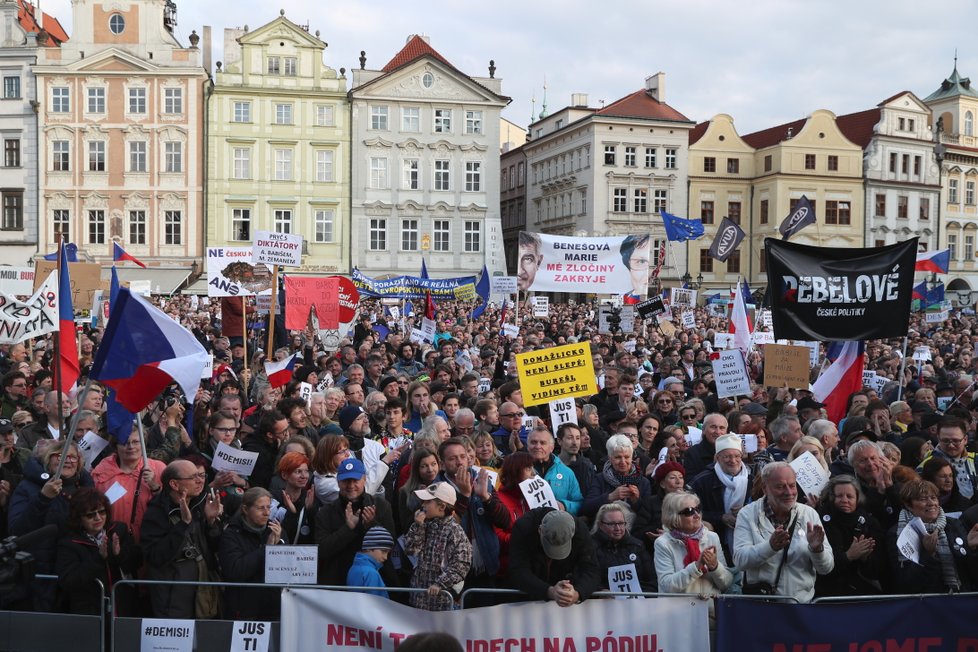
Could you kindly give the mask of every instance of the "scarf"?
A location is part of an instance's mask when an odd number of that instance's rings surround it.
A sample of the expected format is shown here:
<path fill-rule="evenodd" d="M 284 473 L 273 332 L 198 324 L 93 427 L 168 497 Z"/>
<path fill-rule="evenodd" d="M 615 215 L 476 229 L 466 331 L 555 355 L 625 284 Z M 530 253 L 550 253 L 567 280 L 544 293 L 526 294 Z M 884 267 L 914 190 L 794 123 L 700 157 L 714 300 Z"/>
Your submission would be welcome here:
<path fill-rule="evenodd" d="M 942 508 L 934 523 L 925 523 L 924 526 L 928 533 L 933 533 L 936 529 L 938 533 L 938 538 L 936 554 L 941 564 L 943 583 L 948 590 L 954 592 L 960 590 L 960 581 L 957 574 L 955 562 L 949 545 L 945 531 L 947 519 Z M 900 513 L 897 525 L 897 537 L 901 534 L 904 529 L 914 517 L 908 510 L 904 509 Z"/>
<path fill-rule="evenodd" d="M 700 546 L 700 541 L 705 533 L 705 529 L 702 525 L 697 531 L 692 533 L 685 533 L 675 529 L 670 529 L 670 535 L 677 540 L 683 543 L 686 548 L 686 555 L 683 561 L 684 565 L 688 565 L 699 561 L 701 555 Z"/>
<path fill-rule="evenodd" d="M 628 473 L 623 474 L 614 470 L 610 460 L 605 462 L 602 472 L 603 477 L 611 486 L 616 487 L 624 485 L 638 485 L 640 476 L 636 463 L 633 461 L 632 465 Z"/>
<path fill-rule="evenodd" d="M 748 470 L 746 464 L 741 464 L 741 469 L 737 475 L 731 476 L 722 471 L 719 464 L 714 464 L 714 470 L 716 475 L 721 482 L 725 487 L 723 499 L 724 505 L 724 513 L 732 513 L 732 509 L 742 507 L 745 503 L 747 498 Z"/>

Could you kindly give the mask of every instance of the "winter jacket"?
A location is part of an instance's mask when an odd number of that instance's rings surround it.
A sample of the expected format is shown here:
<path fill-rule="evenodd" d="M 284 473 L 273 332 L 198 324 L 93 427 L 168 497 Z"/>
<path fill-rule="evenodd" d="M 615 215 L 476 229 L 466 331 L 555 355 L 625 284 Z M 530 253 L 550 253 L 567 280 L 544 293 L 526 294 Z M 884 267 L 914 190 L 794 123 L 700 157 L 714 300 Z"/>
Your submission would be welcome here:
<path fill-rule="evenodd" d="M 276 472 L 275 465 L 279 450 L 279 444 L 270 442 L 256 433 L 246 439 L 243 445 L 243 451 L 259 453 L 255 466 L 249 478 L 250 486 L 267 488 Z"/>
<path fill-rule="evenodd" d="M 154 494 L 146 483 L 140 480 L 143 468 L 141 462 L 132 473 L 124 473 L 119 466 L 117 455 L 110 455 L 102 460 L 92 471 L 92 477 L 98 490 L 104 493 L 117 482 L 126 490 L 125 494 L 114 502 L 112 506 L 114 520 L 125 523 L 128 527 L 131 521 L 133 538 L 137 544 L 140 540 L 141 524 L 148 505 Z M 149 459 L 148 463 L 155 476 L 157 484 L 161 484 L 161 478 L 166 465 L 159 460 Z M 138 486 L 139 496 L 135 511 L 135 518 L 133 519 L 133 506 Z"/>
<path fill-rule="evenodd" d="M 657 591 L 657 583 L 656 574 L 651 555 L 646 550 L 642 542 L 638 539 L 626 533 L 623 538 L 617 541 L 613 541 L 599 528 L 592 536 L 596 560 L 599 567 L 599 585 L 602 590 L 609 590 L 608 570 L 613 567 L 628 564 L 635 565 L 642 591 L 652 593 Z"/>
<path fill-rule="evenodd" d="M 694 478 L 701 472 L 714 463 L 716 453 L 715 444 L 708 441 L 704 438 L 701 442 L 690 447 L 686 451 L 683 455 L 683 465 L 685 469 L 685 476 L 688 480 Z"/>
<path fill-rule="evenodd" d="M 791 596 L 801 603 L 808 603 L 813 599 L 816 574 L 827 575 L 834 567 L 833 549 L 827 539 L 821 552 L 814 552 L 809 549 L 807 538 L 808 525 L 820 525 L 820 518 L 817 512 L 809 506 L 796 504 L 792 511 L 790 522 L 794 521 L 794 528 L 786 559 L 776 591 L 780 595 Z M 734 537 L 734 565 L 744 572 L 744 583 L 766 582 L 773 585 L 785 550 L 774 550 L 768 541 L 776 528 L 764 513 L 765 498 L 746 505 L 738 514 Z"/>
<path fill-rule="evenodd" d="M 438 481 L 449 481 L 457 491 L 457 501 L 455 507 L 456 516 L 473 547 L 478 547 L 478 556 L 483 562 L 483 568 L 472 567 L 471 572 L 475 575 L 485 574 L 494 577 L 499 571 L 499 542 L 495 528 L 508 529 L 512 524 L 509 513 L 504 505 L 500 502 L 494 489 L 489 486 L 489 501 L 484 501 L 474 493 L 467 497 L 461 494 L 452 480 L 442 470 L 437 477 Z M 470 469 L 471 482 L 474 488 L 478 472 Z"/>
<path fill-rule="evenodd" d="M 581 510 L 584 498 L 576 476 L 572 470 L 555 455 L 551 454 L 548 468 L 543 477 L 550 485 L 554 492 L 555 496 L 564 506 L 567 512 L 576 516 Z"/>
<path fill-rule="evenodd" d="M 600 507 L 609 502 L 608 497 L 620 485 L 609 481 L 604 472 L 600 469 L 595 475 L 582 509 L 582 515 L 593 519 Z M 651 483 L 641 472 L 641 467 L 635 467 L 640 469 L 638 474 L 635 478 L 635 483 L 639 490 L 639 500 L 650 495 L 652 491 Z M 637 501 L 627 501 L 634 511 Z"/>
<path fill-rule="evenodd" d="M 725 512 L 724 507 L 724 500 L 725 486 L 717 475 L 714 466 L 710 466 L 694 478 L 690 484 L 690 489 L 700 498 L 703 520 L 708 523 L 719 536 L 723 549 L 724 554 L 728 559 L 732 554 L 728 544 L 728 528 L 722 519 Z M 754 485 L 755 476 L 749 471 L 746 487 L 745 505 L 751 503 L 751 490 Z"/>
<path fill-rule="evenodd" d="M 332 585 L 343 585 L 356 553 L 360 551 L 364 535 L 369 527 L 378 526 L 383 527 L 394 537 L 395 531 L 391 506 L 383 499 L 365 493 L 353 503 L 354 513 L 368 506 L 376 507 L 375 520 L 367 526 L 360 520 L 354 529 L 348 528 L 345 517 L 345 510 L 349 501 L 341 496 L 335 501 L 322 507 L 316 515 L 315 538 L 319 548 L 319 584 Z"/>
<path fill-rule="evenodd" d="M 218 557 L 223 581 L 262 584 L 265 580 L 265 551 L 270 529 L 266 526 L 260 533 L 250 529 L 245 522 L 241 512 L 233 516 L 221 535 L 218 548 Z M 279 589 L 236 588 L 225 592 L 224 617 L 228 620 L 279 620 Z"/>
<path fill-rule="evenodd" d="M 405 552 L 409 555 L 417 555 L 417 561 L 411 580 L 411 588 L 427 588 L 435 584 L 454 595 L 460 593 L 459 586 L 468 574 L 472 560 L 472 546 L 464 531 L 452 515 L 428 520 L 421 524 L 413 522 L 405 536 Z M 431 611 L 447 611 L 453 608 L 453 599 L 443 593 L 433 596 L 423 593 L 411 593 L 410 606 Z"/>
<path fill-rule="evenodd" d="M 667 531 L 655 541 L 655 567 L 659 583 L 659 590 L 664 593 L 687 593 L 714 596 L 725 592 L 733 582 L 734 578 L 720 545 L 718 534 L 706 529 L 700 542 L 700 550 L 715 546 L 717 553 L 717 568 L 713 571 L 701 572 L 696 562 L 684 564 L 687 552 L 685 543 L 672 535 Z"/>
<path fill-rule="evenodd" d="M 851 514 L 842 513 L 832 505 L 822 505 L 819 511 L 822 516 L 822 524 L 826 534 L 826 539 L 832 547 L 834 559 L 834 566 L 830 574 L 819 576 L 816 581 L 816 596 L 838 596 L 871 595 L 881 593 L 881 581 L 885 573 L 886 559 L 886 551 L 884 547 L 884 533 L 876 519 L 863 508 L 859 507 Z M 875 539 L 875 548 L 868 558 L 851 562 L 846 554 L 855 537 L 861 535 Z"/>
<path fill-rule="evenodd" d="M 521 491 L 518 486 L 511 489 L 500 487 L 496 493 L 500 502 L 504 505 L 510 515 L 511 523 L 509 527 L 503 528 L 498 527 L 494 528 L 500 544 L 498 576 L 505 577 L 508 570 L 509 550 L 512 526 L 522 515 L 530 510 Z"/>
<path fill-rule="evenodd" d="M 899 552 L 897 544 L 898 537 L 896 525 L 888 531 L 886 539 L 886 548 L 890 562 L 891 583 L 888 592 L 902 594 L 941 593 L 949 592 L 943 576 L 941 563 L 937 555 L 932 555 L 921 549 L 918 563 L 911 561 Z M 947 518 L 945 532 L 954 561 L 960 586 L 960 591 L 965 592 L 974 590 L 978 585 L 978 551 L 971 549 L 967 543 L 967 532 L 957 519 Z"/>
<path fill-rule="evenodd" d="M 548 589 L 563 580 L 569 580 L 579 594 L 581 600 L 587 600 L 600 584 L 600 571 L 597 563 L 591 538 L 584 521 L 577 517 L 575 532 L 572 539 L 572 548 L 568 557 L 562 560 L 551 560 L 545 553 L 540 539 L 539 528 L 546 514 L 555 510 L 545 507 L 532 510 L 520 518 L 513 526 L 510 542 L 510 565 L 507 579 L 510 586 L 529 595 L 532 600 L 549 600 Z"/>
<path fill-rule="evenodd" d="M 387 587 L 381 576 L 379 571 L 382 567 L 381 563 L 366 553 L 359 552 L 355 555 L 353 563 L 346 577 L 346 586 L 375 587 L 375 590 L 363 591 L 366 593 L 389 599 L 388 591 L 382 589 Z"/>
<path fill-rule="evenodd" d="M 639 499 L 634 509 L 636 516 L 632 527 L 631 534 L 643 542 L 650 554 L 653 550 L 653 541 L 648 535 L 662 530 L 662 505 L 664 496 L 655 491 L 652 495 Z"/>
<path fill-rule="evenodd" d="M 108 555 L 105 559 L 100 555 L 98 547 L 89 537 L 78 531 L 69 532 L 58 541 L 56 571 L 59 578 L 60 605 L 64 613 L 83 614 L 101 614 L 101 591 L 95 581 L 101 581 L 106 596 L 110 595 L 114 584 L 126 575 L 131 576 L 139 569 L 142 553 L 129 534 L 127 525 L 117 521 L 106 527 Z M 111 540 L 113 535 L 119 536 L 120 555 L 113 554 Z"/>

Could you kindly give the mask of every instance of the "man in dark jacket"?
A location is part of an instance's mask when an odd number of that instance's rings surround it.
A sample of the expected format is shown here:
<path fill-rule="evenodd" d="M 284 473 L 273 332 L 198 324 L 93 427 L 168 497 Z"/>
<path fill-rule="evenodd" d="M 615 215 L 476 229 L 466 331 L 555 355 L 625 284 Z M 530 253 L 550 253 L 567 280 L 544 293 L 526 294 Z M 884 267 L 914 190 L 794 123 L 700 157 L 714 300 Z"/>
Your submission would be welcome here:
<path fill-rule="evenodd" d="M 694 478 L 705 469 L 713 464 L 716 452 L 715 443 L 717 439 L 727 433 L 728 425 L 726 418 L 722 415 L 717 413 L 710 413 L 704 419 L 701 442 L 690 447 L 683 456 L 683 464 L 686 470 L 685 478 Z"/>
<path fill-rule="evenodd" d="M 395 530 L 391 507 L 384 499 L 366 493 L 366 471 L 362 461 L 356 458 L 348 458 L 341 463 L 337 475 L 339 498 L 318 510 L 316 518 L 316 542 L 319 547 L 319 583 L 327 585 L 345 585 L 347 575 L 356 554 L 362 547 L 363 538 L 367 530 L 376 525 L 384 528 L 394 537 Z M 382 572 L 385 582 L 390 586 L 394 576 Z"/>
<path fill-rule="evenodd" d="M 528 512 L 518 519 L 513 527 L 510 542 L 510 562 L 507 580 L 511 586 L 529 595 L 532 600 L 553 600 L 562 608 L 587 599 L 599 587 L 600 579 L 592 541 L 584 522 L 565 512 L 541 506 Z"/>
<path fill-rule="evenodd" d="M 222 504 L 216 495 L 204 492 L 206 472 L 188 460 L 177 460 L 168 464 L 161 477 L 162 491 L 150 501 L 142 523 L 141 542 L 147 567 L 147 579 L 194 582 L 208 578 L 209 572 L 216 570 L 217 566 L 213 553 L 217 548 L 221 532 Z M 196 607 L 198 587 L 168 584 L 151 586 L 150 593 L 153 616 L 159 618 L 177 618 L 214 617 L 198 613 Z"/>
<path fill-rule="evenodd" d="M 715 445 L 716 452 L 714 465 L 704 470 L 694 478 L 690 485 L 691 490 L 700 498 L 703 520 L 709 523 L 720 539 L 722 547 L 727 559 L 732 559 L 732 549 L 733 535 L 737 514 L 743 506 L 750 502 L 750 495 L 754 480 L 754 476 L 743 462 L 743 454 L 741 441 L 738 435 L 730 434 L 717 438 Z"/>
<path fill-rule="evenodd" d="M 258 486 L 268 488 L 275 473 L 275 464 L 280 446 L 289 436 L 290 430 L 288 418 L 277 410 L 270 410 L 263 413 L 259 422 L 257 430 L 246 439 L 242 447 L 244 451 L 260 453 L 249 479 L 251 486 Z"/>

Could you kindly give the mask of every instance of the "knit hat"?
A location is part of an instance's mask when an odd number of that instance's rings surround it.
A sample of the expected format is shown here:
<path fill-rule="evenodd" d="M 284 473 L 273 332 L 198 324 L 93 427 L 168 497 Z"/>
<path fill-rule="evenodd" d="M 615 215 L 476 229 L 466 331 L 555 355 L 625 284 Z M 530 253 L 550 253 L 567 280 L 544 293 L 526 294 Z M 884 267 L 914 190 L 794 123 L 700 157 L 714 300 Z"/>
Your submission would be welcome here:
<path fill-rule="evenodd" d="M 397 383 L 397 377 L 389 375 L 382 378 L 381 379 L 378 384 L 378 390 L 383 391 L 386 387 L 392 383 Z"/>
<path fill-rule="evenodd" d="M 344 432 L 348 431 L 353 422 L 364 412 L 363 408 L 358 406 L 346 406 L 339 412 L 339 426 Z"/>
<path fill-rule="evenodd" d="M 739 435 L 735 434 L 729 434 L 718 437 L 715 443 L 715 450 L 717 454 L 727 450 L 732 450 L 743 451 L 743 447 Z"/>
<path fill-rule="evenodd" d="M 658 465 L 655 469 L 653 475 L 653 486 L 657 487 L 662 480 L 670 473 L 677 470 L 685 478 L 685 468 L 680 463 L 673 461 L 669 461 Z"/>
<path fill-rule="evenodd" d="M 308 382 L 307 380 L 310 374 L 317 374 L 318 379 L 318 371 L 314 366 L 304 365 L 297 368 L 295 372 L 294 377 L 301 382 Z"/>
<path fill-rule="evenodd" d="M 567 558 L 572 550 L 572 542 L 576 527 L 576 523 L 574 517 L 566 511 L 555 511 L 546 514 L 542 520 L 540 528 L 540 539 L 545 554 L 552 560 L 562 560 Z"/>
<path fill-rule="evenodd" d="M 374 526 L 367 530 L 364 536 L 361 550 L 388 550 L 392 549 L 394 545 L 394 541 L 392 536 L 385 528 L 378 526 Z"/>

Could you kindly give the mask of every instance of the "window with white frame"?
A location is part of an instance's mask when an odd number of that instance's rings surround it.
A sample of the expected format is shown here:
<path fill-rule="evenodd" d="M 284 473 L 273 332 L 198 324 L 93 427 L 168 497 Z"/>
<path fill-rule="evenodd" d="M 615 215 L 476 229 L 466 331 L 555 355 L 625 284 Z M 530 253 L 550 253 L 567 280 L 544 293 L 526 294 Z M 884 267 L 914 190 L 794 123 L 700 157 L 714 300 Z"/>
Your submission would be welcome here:
<path fill-rule="evenodd" d="M 183 151 L 182 142 L 178 141 L 169 141 L 164 144 L 164 157 L 165 155 L 164 170 L 167 173 L 179 173 L 183 171 L 182 160 Z"/>
<path fill-rule="evenodd" d="M 316 155 L 316 182 L 330 182 L 334 181 L 334 152 L 331 150 L 317 150 Z"/>
<path fill-rule="evenodd" d="M 105 244 L 105 212 L 102 210 L 88 210 L 88 244 Z"/>
<path fill-rule="evenodd" d="M 293 150 L 289 149 L 274 149 L 274 180 L 285 181 L 289 181 L 293 179 Z"/>
<path fill-rule="evenodd" d="M 451 189 L 450 176 L 451 178 L 450 165 L 450 160 L 446 159 L 439 159 L 434 161 L 434 190 L 439 191 L 447 191 Z"/>
<path fill-rule="evenodd" d="M 481 222 L 477 221 L 465 221 L 464 226 L 464 252 L 469 253 L 477 253 L 481 251 Z"/>
<path fill-rule="evenodd" d="M 87 112 L 98 114 L 105 113 L 105 103 L 106 93 L 104 87 L 93 87 L 87 89 Z"/>
<path fill-rule="evenodd" d="M 70 170 L 70 141 L 66 140 L 54 140 L 52 143 L 52 171 L 65 172 Z"/>
<path fill-rule="evenodd" d="M 657 167 L 656 162 L 657 156 L 657 148 L 645 148 L 645 168 L 653 168 Z"/>
<path fill-rule="evenodd" d="M 297 76 L 297 57 L 283 57 L 284 71 L 284 76 Z"/>
<path fill-rule="evenodd" d="M 605 165 L 616 165 L 616 145 L 604 145 L 604 161 Z"/>
<path fill-rule="evenodd" d="M 437 133 L 452 133 L 452 109 L 434 109 L 434 120 L 433 131 Z"/>
<path fill-rule="evenodd" d="M 466 122 L 465 123 L 465 134 L 472 134 L 474 135 L 483 133 L 483 128 L 482 124 L 483 118 L 483 111 L 467 110 L 465 113 Z"/>
<path fill-rule="evenodd" d="M 251 241 L 251 208 L 232 208 L 231 236 L 231 240 L 236 241 Z"/>
<path fill-rule="evenodd" d="M 967 262 L 973 260 L 974 248 L 974 235 L 965 235 L 964 240 L 964 258 Z"/>
<path fill-rule="evenodd" d="M 587 189 L 580 189 L 580 209 L 579 214 L 587 214 Z"/>
<path fill-rule="evenodd" d="M 164 113 L 169 114 L 179 114 L 183 113 L 183 92 L 182 88 L 166 88 L 164 91 Z"/>
<path fill-rule="evenodd" d="M 251 148 L 247 147 L 234 147 L 232 155 L 233 164 L 232 177 L 235 179 L 252 179 L 251 166 Z"/>
<path fill-rule="evenodd" d="M 965 188 L 965 205 L 973 205 L 975 202 L 975 181 L 966 181 Z"/>
<path fill-rule="evenodd" d="M 677 154 L 678 150 L 674 148 L 665 148 L 665 169 L 677 169 Z"/>
<path fill-rule="evenodd" d="M 665 210 L 667 210 L 667 201 L 668 199 L 667 190 L 663 189 L 654 190 L 653 201 L 653 212 L 660 213 Z"/>
<path fill-rule="evenodd" d="M 627 167 L 636 167 L 636 147 L 632 146 L 625 146 L 625 160 L 624 165 Z"/>
<path fill-rule="evenodd" d="M 272 75 L 281 75 L 281 61 L 280 57 L 276 56 L 269 56 L 267 59 L 267 67 L 266 65 L 267 74 Z"/>
<path fill-rule="evenodd" d="M 947 238 L 947 246 L 949 250 L 949 255 L 952 260 L 957 260 L 957 235 L 948 233 Z"/>
<path fill-rule="evenodd" d="M 974 119 L 972 111 L 967 111 L 964 118 L 964 135 L 969 136 L 974 136 Z"/>
<path fill-rule="evenodd" d="M 402 161 L 403 179 L 403 188 L 411 190 L 418 190 L 420 187 L 420 159 L 406 159 Z"/>
<path fill-rule="evenodd" d="M 146 245 L 146 228 L 147 230 L 146 213 L 144 210 L 131 210 L 129 213 L 129 231 L 128 244 Z"/>
<path fill-rule="evenodd" d="M 402 119 L 402 126 L 401 130 L 404 132 L 415 133 L 420 132 L 420 107 L 402 107 L 401 111 Z"/>
<path fill-rule="evenodd" d="M 293 124 L 293 105 L 290 103 L 275 103 L 275 124 L 282 125 L 289 125 Z"/>
<path fill-rule="evenodd" d="M 60 238 L 67 242 L 70 241 L 70 211 L 66 209 L 57 209 L 52 211 L 53 240 L 56 241 Z"/>
<path fill-rule="evenodd" d="M 24 193 L 20 190 L 5 190 L 3 193 L 3 219 L 2 226 L 3 230 L 23 231 L 24 227 Z"/>
<path fill-rule="evenodd" d="M 88 141 L 88 171 L 93 172 L 104 172 L 106 168 L 106 145 L 105 141 Z"/>
<path fill-rule="evenodd" d="M 168 210 L 164 212 L 164 245 L 182 245 L 182 211 L 176 210 Z"/>
<path fill-rule="evenodd" d="M 315 121 L 316 126 L 334 126 L 334 107 L 331 105 L 316 105 L 315 110 L 315 114 L 316 116 Z"/>
<path fill-rule="evenodd" d="M 450 250 L 450 224 L 449 220 L 433 220 L 433 251 L 440 252 L 446 252 Z"/>
<path fill-rule="evenodd" d="M 475 161 L 468 161 L 466 164 L 465 188 L 467 192 L 481 192 L 481 162 Z"/>
<path fill-rule="evenodd" d="M 388 130 L 389 126 L 389 107 L 385 105 L 381 106 L 375 105 L 370 106 L 370 129 L 375 130 Z"/>
<path fill-rule="evenodd" d="M 400 247 L 402 251 L 417 251 L 419 239 L 418 228 L 418 219 L 402 219 L 401 224 L 401 245 Z"/>
<path fill-rule="evenodd" d="M 314 213 L 314 241 L 318 243 L 329 243 L 334 242 L 335 212 L 333 209 L 317 209 Z"/>
<path fill-rule="evenodd" d="M 233 114 L 232 121 L 238 123 L 247 123 L 251 122 L 251 102 L 247 101 L 235 101 L 233 104 Z"/>
<path fill-rule="evenodd" d="M 639 213 L 643 213 L 647 212 L 647 199 L 648 193 L 647 189 L 635 189 L 633 193 L 633 212 Z"/>
<path fill-rule="evenodd" d="M 387 250 L 387 220 L 382 218 L 371 218 L 369 224 L 369 249 L 372 251 L 383 251 Z"/>
<path fill-rule="evenodd" d="M 389 187 L 389 163 L 387 157 L 370 157 L 370 188 L 379 189 L 385 189 Z"/>
<path fill-rule="evenodd" d="M 958 180 L 953 178 L 948 180 L 948 202 L 953 204 L 954 203 L 958 203 L 958 194 L 959 184 Z"/>
<path fill-rule="evenodd" d="M 613 188 L 613 212 L 627 212 L 627 188 Z"/>
<path fill-rule="evenodd" d="M 3 79 L 3 90 L 5 99 L 20 99 L 20 76 L 5 76 Z"/>
<path fill-rule="evenodd" d="M 293 222 L 292 224 L 293 212 L 291 209 L 275 209 L 273 212 L 273 221 L 275 232 L 289 234 L 293 232 Z"/>
<path fill-rule="evenodd" d="M 147 111 L 147 104 L 146 100 L 147 96 L 147 90 L 143 87 L 128 88 L 128 112 L 132 114 L 145 114 Z"/>
<path fill-rule="evenodd" d="M 66 113 L 70 112 L 70 91 L 68 87 L 52 87 L 52 100 L 51 111 L 54 113 Z"/>
<path fill-rule="evenodd" d="M 16 138 L 9 138 L 3 140 L 4 150 L 4 167 L 12 168 L 21 167 L 21 154 L 20 139 Z"/>

